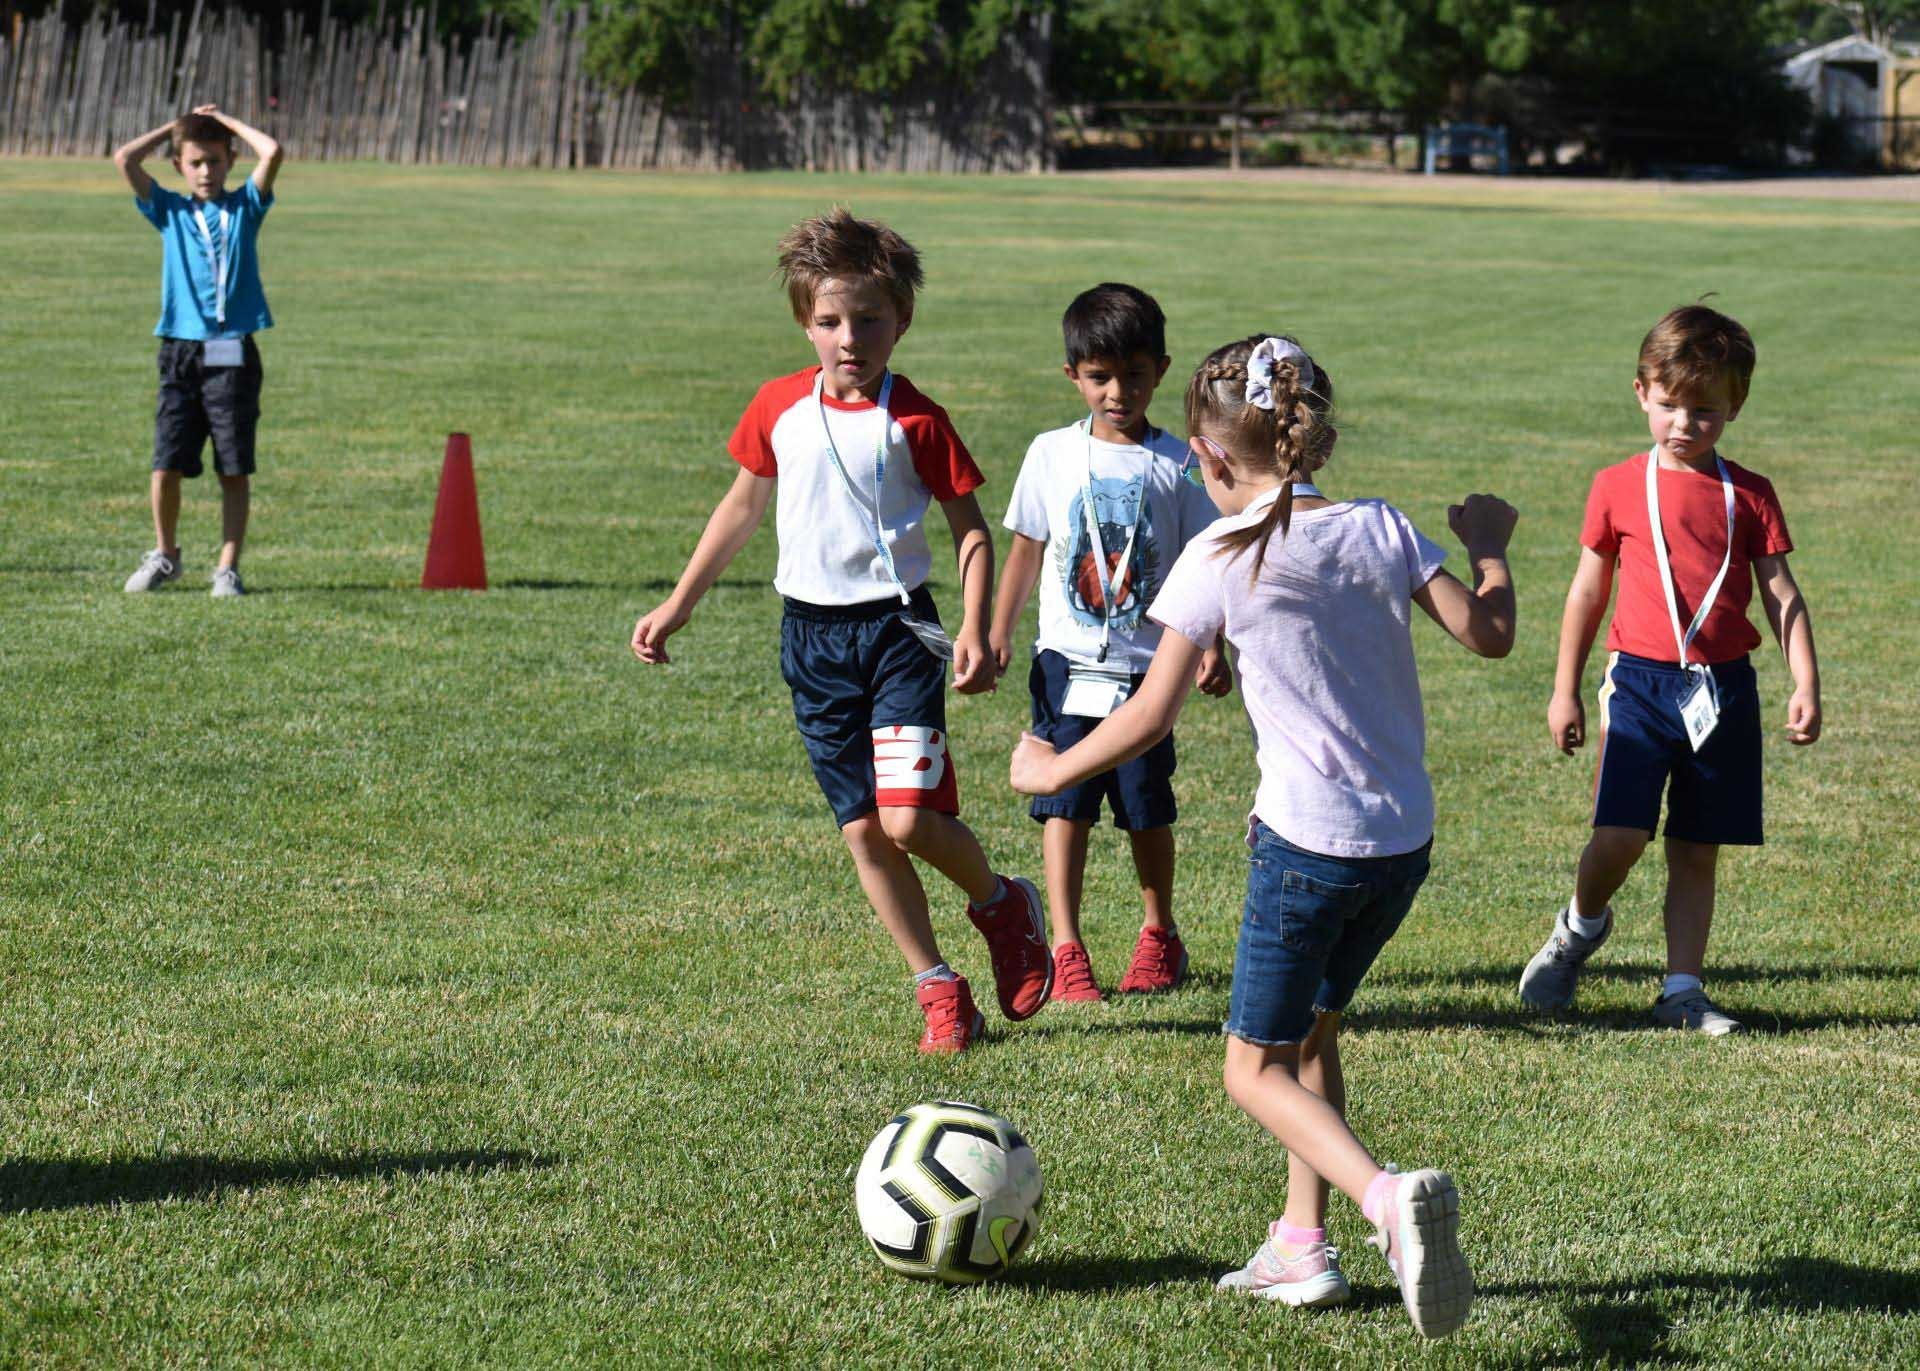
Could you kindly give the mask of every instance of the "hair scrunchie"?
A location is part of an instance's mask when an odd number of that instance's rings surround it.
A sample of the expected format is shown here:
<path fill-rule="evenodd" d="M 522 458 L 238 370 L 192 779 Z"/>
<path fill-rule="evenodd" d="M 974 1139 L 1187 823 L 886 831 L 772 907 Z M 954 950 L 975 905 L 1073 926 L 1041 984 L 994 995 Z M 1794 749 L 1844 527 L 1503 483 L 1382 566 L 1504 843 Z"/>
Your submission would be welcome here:
<path fill-rule="evenodd" d="M 1246 364 L 1247 378 L 1245 393 L 1245 402 L 1270 412 L 1277 407 L 1273 392 L 1273 381 L 1277 365 L 1285 360 L 1293 362 L 1303 387 L 1311 388 L 1314 372 L 1314 364 L 1310 356 L 1295 343 L 1281 338 L 1269 337 L 1255 347 Z"/>

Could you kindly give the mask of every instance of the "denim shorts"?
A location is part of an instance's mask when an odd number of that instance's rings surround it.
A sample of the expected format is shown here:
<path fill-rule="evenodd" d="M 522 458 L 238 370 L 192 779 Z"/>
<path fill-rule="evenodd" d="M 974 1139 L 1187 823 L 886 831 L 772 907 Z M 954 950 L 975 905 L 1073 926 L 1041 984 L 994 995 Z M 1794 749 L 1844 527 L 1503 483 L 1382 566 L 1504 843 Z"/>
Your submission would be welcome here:
<path fill-rule="evenodd" d="M 1344 1011 L 1375 959 L 1400 926 L 1429 871 L 1431 840 L 1414 851 L 1385 857 L 1345 858 L 1312 853 L 1289 843 L 1257 819 L 1253 824 L 1248 890 L 1236 954 L 1227 1033 L 1259 1046 L 1299 1044 L 1312 1032 L 1316 1013 Z"/>
<path fill-rule="evenodd" d="M 1178 812 L 1172 782 L 1177 760 L 1171 731 L 1140 756 L 1053 795 L 1033 799 L 1029 815 L 1040 822 L 1054 817 L 1097 824 L 1103 801 L 1111 811 L 1115 827 L 1130 832 L 1169 826 L 1177 820 Z M 1066 714 L 1061 708 L 1071 678 L 1068 658 L 1050 649 L 1035 652 L 1030 677 L 1032 733 L 1063 752 L 1093 732 L 1103 720 Z M 1131 678 L 1135 691 L 1145 676 Z"/>

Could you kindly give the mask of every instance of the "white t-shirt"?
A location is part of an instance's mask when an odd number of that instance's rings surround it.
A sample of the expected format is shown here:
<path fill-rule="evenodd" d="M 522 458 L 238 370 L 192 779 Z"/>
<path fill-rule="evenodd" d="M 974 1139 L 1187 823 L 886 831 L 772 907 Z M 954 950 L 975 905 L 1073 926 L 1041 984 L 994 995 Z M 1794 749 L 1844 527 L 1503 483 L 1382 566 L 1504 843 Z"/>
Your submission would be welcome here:
<path fill-rule="evenodd" d="M 1105 667 L 1143 673 L 1157 648 L 1161 630 L 1144 616 L 1173 562 L 1189 541 L 1219 516 L 1207 495 L 1180 476 L 1187 445 L 1164 431 L 1151 428 L 1143 444 L 1113 444 L 1091 438 L 1084 422 L 1036 436 L 1029 448 L 1011 494 L 1004 527 L 1047 545 L 1041 574 L 1037 648 L 1054 650 L 1079 663 L 1095 664 L 1101 642 L 1105 603 L 1092 529 L 1084 511 L 1090 461 L 1091 490 L 1114 603 Z M 1132 534 L 1132 549 L 1124 568 L 1119 564 Z"/>
<path fill-rule="evenodd" d="M 1248 583 L 1252 548 L 1232 557 L 1214 554 L 1217 534 L 1259 522 L 1278 492 L 1203 532 L 1180 557 L 1150 609 L 1151 618 L 1203 647 L 1223 630 L 1237 652 L 1241 694 L 1255 731 L 1260 781 L 1253 814 L 1286 840 L 1310 851 L 1338 857 L 1379 857 L 1414 851 L 1428 841 L 1434 830 L 1433 792 L 1424 766 L 1424 715 L 1410 631 L 1411 596 L 1440 570 L 1445 554 L 1402 513 L 1379 499 L 1355 500 L 1292 513 L 1290 533 L 1271 539 L 1257 585 Z"/>
<path fill-rule="evenodd" d="M 777 477 L 776 524 L 779 548 L 775 587 L 785 596 L 819 605 L 847 605 L 898 597 L 874 540 L 876 454 L 881 438 L 881 410 L 871 401 L 846 402 L 814 396 L 818 366 L 763 384 L 743 414 L 728 444 L 739 465 L 761 477 Z M 878 500 L 880 522 L 901 581 L 910 592 L 926 581 L 932 561 L 923 521 L 930 501 L 960 499 L 985 481 L 943 409 L 896 372 L 889 398 L 884 479 Z M 855 492 L 839 476 L 829 455 L 823 416 Z"/>

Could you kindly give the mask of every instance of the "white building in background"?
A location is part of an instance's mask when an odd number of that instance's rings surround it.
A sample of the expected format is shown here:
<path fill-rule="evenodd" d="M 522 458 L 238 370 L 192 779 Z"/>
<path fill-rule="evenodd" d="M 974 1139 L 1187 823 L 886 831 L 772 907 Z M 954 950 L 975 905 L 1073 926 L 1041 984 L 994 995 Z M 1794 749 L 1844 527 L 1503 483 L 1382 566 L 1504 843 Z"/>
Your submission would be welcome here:
<path fill-rule="evenodd" d="M 1817 115 L 1845 120 L 1851 144 L 1862 154 L 1893 165 L 1901 161 L 1904 144 L 1895 117 L 1920 109 L 1920 61 L 1910 52 L 1891 50 L 1854 35 L 1806 50 L 1784 61 L 1782 69 L 1792 85 L 1806 92 Z"/>

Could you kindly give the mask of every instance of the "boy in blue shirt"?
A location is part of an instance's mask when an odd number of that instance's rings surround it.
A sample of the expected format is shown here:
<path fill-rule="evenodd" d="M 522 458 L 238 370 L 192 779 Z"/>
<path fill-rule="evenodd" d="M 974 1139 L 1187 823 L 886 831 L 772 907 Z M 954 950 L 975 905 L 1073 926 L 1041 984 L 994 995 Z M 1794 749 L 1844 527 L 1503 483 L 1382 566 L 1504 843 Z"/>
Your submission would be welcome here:
<path fill-rule="evenodd" d="M 208 104 L 119 148 L 113 158 L 137 197 L 137 208 L 163 236 L 162 310 L 154 333 L 160 338 L 158 395 L 150 493 L 157 542 L 123 588 L 142 593 L 179 578 L 182 564 L 176 536 L 182 479 L 201 475 L 203 448 L 210 435 L 222 489 L 223 542 L 212 581 L 212 596 L 223 598 L 244 594 L 237 565 L 248 518 L 262 371 L 252 334 L 273 325 L 259 280 L 256 243 L 261 220 L 273 203 L 272 185 L 283 156 L 278 141 Z M 189 196 L 159 187 L 141 164 L 167 141 L 172 144 L 171 162 L 187 181 Z M 235 135 L 244 140 L 258 161 L 240 190 L 227 191 Z"/>

